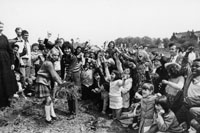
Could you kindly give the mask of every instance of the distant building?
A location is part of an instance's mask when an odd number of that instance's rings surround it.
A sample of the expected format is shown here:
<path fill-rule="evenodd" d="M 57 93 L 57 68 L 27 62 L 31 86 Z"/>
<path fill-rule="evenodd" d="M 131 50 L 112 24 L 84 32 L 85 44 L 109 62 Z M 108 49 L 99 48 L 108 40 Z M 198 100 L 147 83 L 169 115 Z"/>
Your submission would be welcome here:
<path fill-rule="evenodd" d="M 173 33 L 173 34 L 170 39 L 170 41 L 176 41 L 180 39 L 189 40 L 191 39 L 197 41 L 198 44 L 200 41 L 200 31 L 195 31 L 195 33 L 192 29 L 192 31 L 183 32 L 177 33 Z"/>

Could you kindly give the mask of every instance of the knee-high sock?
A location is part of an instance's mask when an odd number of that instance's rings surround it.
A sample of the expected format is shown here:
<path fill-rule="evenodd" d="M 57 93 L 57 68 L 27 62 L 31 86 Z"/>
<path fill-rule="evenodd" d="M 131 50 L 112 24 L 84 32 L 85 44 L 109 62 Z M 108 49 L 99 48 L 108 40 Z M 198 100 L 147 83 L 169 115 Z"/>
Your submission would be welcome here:
<path fill-rule="evenodd" d="M 47 121 L 51 121 L 50 111 L 51 107 L 46 105 L 45 106 L 45 113 L 46 119 Z"/>
<path fill-rule="evenodd" d="M 55 111 L 54 110 L 53 103 L 51 101 L 50 108 L 50 114 L 51 116 L 56 117 Z"/>

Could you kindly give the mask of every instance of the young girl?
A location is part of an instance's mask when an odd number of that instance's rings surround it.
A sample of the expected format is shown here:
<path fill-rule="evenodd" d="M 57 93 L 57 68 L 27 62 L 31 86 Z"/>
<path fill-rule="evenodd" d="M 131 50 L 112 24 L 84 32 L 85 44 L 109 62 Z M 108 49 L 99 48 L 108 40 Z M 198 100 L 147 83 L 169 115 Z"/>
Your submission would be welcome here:
<path fill-rule="evenodd" d="M 63 83 L 61 80 L 61 79 L 57 73 L 54 68 L 53 63 L 58 60 L 59 56 L 59 54 L 56 50 L 52 49 L 53 50 L 50 50 L 49 56 L 47 60 L 43 63 L 37 74 L 36 81 L 36 96 L 40 98 L 45 98 L 45 109 L 46 121 L 49 125 L 50 124 L 52 123 L 52 119 L 56 119 L 56 115 L 54 110 L 52 98 L 52 91 L 50 83 L 51 79 L 53 82 L 57 82 L 60 85 L 64 84 Z"/>
<path fill-rule="evenodd" d="M 174 113 L 170 110 L 167 98 L 166 96 L 162 96 L 158 97 L 155 101 L 156 117 L 156 124 L 158 128 L 158 132 L 156 133 L 183 133 L 184 129 L 180 126 Z"/>
<path fill-rule="evenodd" d="M 109 87 L 109 83 L 105 81 L 104 77 L 98 68 L 94 71 L 94 82 L 92 86 L 91 87 L 92 90 L 90 91 L 94 92 L 90 95 L 92 95 L 92 100 L 95 100 L 97 102 L 101 102 L 102 100 L 103 104 L 103 108 L 102 106 L 101 111 L 102 114 L 106 114 L 107 109 L 108 105 L 108 100 L 109 96 L 108 98 Z"/>
<path fill-rule="evenodd" d="M 90 91 L 91 91 L 90 87 L 93 83 L 93 68 L 90 68 L 90 63 L 88 62 L 87 61 L 83 67 L 81 74 L 81 80 L 82 86 L 81 84 L 82 92 L 82 100 L 88 100 L 90 97 Z"/>
<path fill-rule="evenodd" d="M 43 55 L 39 50 L 39 45 L 36 43 L 35 42 L 32 46 L 32 50 L 31 55 L 32 64 L 33 66 L 32 67 L 34 68 L 34 72 L 35 72 L 34 76 L 37 76 L 37 73 L 45 59 L 43 56 Z"/>
<path fill-rule="evenodd" d="M 121 112 L 123 105 L 123 100 L 121 95 L 122 91 L 122 86 L 123 86 L 126 79 L 126 76 L 123 77 L 122 80 L 118 77 L 121 77 L 119 76 L 119 72 L 115 70 L 112 71 L 111 76 L 109 70 L 108 71 L 108 66 L 106 62 L 104 62 L 105 67 L 106 79 L 110 84 L 109 97 L 109 106 L 112 110 L 113 114 L 113 118 L 119 119 L 121 114 Z"/>
<path fill-rule="evenodd" d="M 151 126 L 153 123 L 154 114 L 155 110 L 154 109 L 155 103 L 155 99 L 159 96 L 157 95 L 161 95 L 159 93 L 155 95 L 153 94 L 154 90 L 154 86 L 150 83 L 144 83 L 142 86 L 142 97 L 137 91 L 136 94 L 135 98 L 141 99 L 140 105 L 141 103 L 141 111 L 140 115 L 141 117 L 139 129 L 139 133 L 144 133 L 149 130 Z"/>
<path fill-rule="evenodd" d="M 74 54 L 77 58 L 79 65 L 82 66 L 83 65 L 84 55 L 82 51 L 82 47 L 78 46 L 76 49 Z"/>
<path fill-rule="evenodd" d="M 124 66 L 124 70 L 123 70 L 121 61 L 120 60 L 118 56 L 119 56 L 116 52 L 114 55 L 114 58 L 116 62 L 118 71 L 122 74 L 121 75 L 125 76 L 126 78 L 125 82 L 121 89 L 122 91 L 123 107 L 123 111 L 126 112 L 127 112 L 130 105 L 130 93 L 129 93 L 132 87 L 132 82 L 133 80 L 131 76 L 132 70 L 129 66 L 130 65 L 126 64 Z"/>

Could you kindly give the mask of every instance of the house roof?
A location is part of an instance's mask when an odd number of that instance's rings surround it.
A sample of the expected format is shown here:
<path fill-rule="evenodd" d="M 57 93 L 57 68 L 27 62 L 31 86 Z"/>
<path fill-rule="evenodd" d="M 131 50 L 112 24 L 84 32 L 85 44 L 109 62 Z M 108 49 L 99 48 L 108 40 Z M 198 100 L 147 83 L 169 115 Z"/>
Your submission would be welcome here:
<path fill-rule="evenodd" d="M 189 37 L 192 32 L 193 31 L 189 31 L 185 32 L 181 32 L 177 33 L 174 34 L 176 38 Z M 195 31 L 194 34 L 198 37 L 200 37 L 200 31 Z"/>
<path fill-rule="evenodd" d="M 181 32 L 179 33 L 175 33 L 175 35 L 177 38 L 186 37 L 190 35 L 190 32 Z"/>

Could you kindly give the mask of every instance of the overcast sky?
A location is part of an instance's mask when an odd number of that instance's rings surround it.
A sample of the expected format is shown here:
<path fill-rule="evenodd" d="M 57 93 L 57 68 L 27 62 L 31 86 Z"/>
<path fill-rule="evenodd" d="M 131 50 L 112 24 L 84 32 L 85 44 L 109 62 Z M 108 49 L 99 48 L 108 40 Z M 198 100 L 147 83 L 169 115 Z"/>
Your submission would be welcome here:
<path fill-rule="evenodd" d="M 32 43 L 37 40 L 38 37 L 45 37 L 47 31 L 53 32 L 53 38 L 55 38 L 58 34 L 65 39 L 68 40 L 79 37 L 81 41 L 91 40 L 92 43 L 101 44 L 106 40 L 110 41 L 119 37 L 135 36 L 144 37 L 142 36 L 157 37 L 161 37 L 162 38 L 171 36 L 173 32 L 182 32 L 190 30 L 200 30 L 200 0 L 0 0 L 0 21 L 4 22 L 5 26 L 4 33 L 9 38 L 13 38 L 16 36 L 14 30 L 17 27 L 21 27 L 29 31 L 30 36 L 30 40 Z"/>

